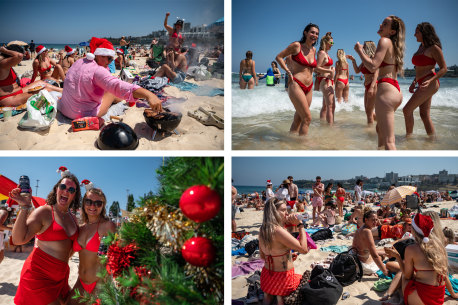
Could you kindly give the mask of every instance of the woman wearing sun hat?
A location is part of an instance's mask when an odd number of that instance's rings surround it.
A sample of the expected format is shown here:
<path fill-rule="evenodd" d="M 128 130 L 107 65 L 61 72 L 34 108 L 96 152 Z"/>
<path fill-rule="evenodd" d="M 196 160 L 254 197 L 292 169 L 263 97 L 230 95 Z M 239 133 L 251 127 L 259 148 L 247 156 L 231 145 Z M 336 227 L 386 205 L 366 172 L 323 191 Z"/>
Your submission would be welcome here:
<path fill-rule="evenodd" d="M 58 109 L 63 114 L 69 118 L 74 119 L 85 117 L 101 117 L 106 114 L 110 106 L 115 103 L 125 100 L 129 102 L 134 101 L 139 98 L 146 99 L 149 103 L 150 107 L 155 111 L 162 111 L 161 101 L 151 92 L 136 85 L 125 82 L 113 76 L 107 68 L 116 55 L 113 45 L 108 40 L 92 37 L 90 44 L 90 48 L 91 52 L 86 57 L 75 62 L 69 70 L 65 82 L 62 98 L 58 105 Z"/>

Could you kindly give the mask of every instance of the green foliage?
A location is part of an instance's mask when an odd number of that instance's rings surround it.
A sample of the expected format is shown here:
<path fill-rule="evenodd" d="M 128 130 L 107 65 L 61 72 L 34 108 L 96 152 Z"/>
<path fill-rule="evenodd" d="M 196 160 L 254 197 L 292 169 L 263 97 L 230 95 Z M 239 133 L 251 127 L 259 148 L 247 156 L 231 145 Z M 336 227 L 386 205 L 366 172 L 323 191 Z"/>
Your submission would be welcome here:
<path fill-rule="evenodd" d="M 127 211 L 131 212 L 135 207 L 135 203 L 133 194 L 129 194 L 128 196 L 127 207 L 126 206 L 127 210 Z"/>
<path fill-rule="evenodd" d="M 110 207 L 109 211 L 113 217 L 119 217 L 120 215 L 120 209 L 119 202 L 117 201 L 113 201 L 112 205 Z"/>

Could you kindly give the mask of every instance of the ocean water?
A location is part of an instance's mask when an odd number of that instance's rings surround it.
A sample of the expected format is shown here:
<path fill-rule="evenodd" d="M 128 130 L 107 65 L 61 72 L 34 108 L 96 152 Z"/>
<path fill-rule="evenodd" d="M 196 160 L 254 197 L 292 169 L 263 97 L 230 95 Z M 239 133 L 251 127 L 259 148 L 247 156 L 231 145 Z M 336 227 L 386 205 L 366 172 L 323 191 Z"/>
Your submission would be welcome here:
<path fill-rule="evenodd" d="M 349 103 L 336 103 L 335 124 L 331 127 L 325 122 L 320 121 L 319 114 L 322 104 L 322 93 L 314 90 L 311 107 L 312 120 L 307 137 L 288 134 L 294 113 L 294 108 L 284 88 L 284 80 L 274 87 L 267 87 L 263 79 L 253 90 L 240 90 L 238 83 L 238 74 L 232 73 L 232 148 L 237 150 L 377 150 L 377 137 L 374 126 L 368 126 L 364 106 L 364 92 L 363 81 L 358 78 L 350 83 Z M 402 110 L 412 95 L 408 90 L 413 78 L 398 78 L 403 96 L 403 102 L 395 113 L 395 133 L 397 149 L 406 150 L 458 150 L 458 144 L 457 130 L 458 124 L 458 79 L 444 78 L 440 80 L 441 86 L 439 90 L 432 98 L 431 117 L 436 129 L 437 140 L 429 140 L 420 117 L 418 107 L 414 114 L 415 123 L 413 137 L 405 139 L 405 123 Z"/>

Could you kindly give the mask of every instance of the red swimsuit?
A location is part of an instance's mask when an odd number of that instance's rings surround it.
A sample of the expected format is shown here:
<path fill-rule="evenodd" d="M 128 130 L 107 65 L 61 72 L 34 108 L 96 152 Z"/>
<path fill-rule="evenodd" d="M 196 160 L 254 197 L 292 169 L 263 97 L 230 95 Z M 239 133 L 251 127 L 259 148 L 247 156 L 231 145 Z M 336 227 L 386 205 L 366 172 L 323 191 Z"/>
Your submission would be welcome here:
<path fill-rule="evenodd" d="M 298 54 L 294 55 L 291 56 L 292 60 L 293 60 L 300 64 L 304 66 L 308 66 L 312 68 L 312 69 L 316 67 L 317 65 L 315 57 L 314 56 L 314 61 L 311 63 L 309 63 L 302 53 L 302 50 L 300 50 Z M 293 79 L 301 88 L 305 95 L 311 90 L 313 86 L 313 82 L 308 86 L 306 86 L 301 82 L 295 78 L 293 76 Z"/>
<path fill-rule="evenodd" d="M 0 87 L 8 86 L 14 84 L 16 81 L 17 83 L 17 76 L 15 72 L 12 68 L 10 68 L 10 72 L 7 78 L 3 80 L 0 80 Z M 23 91 L 22 89 L 15 92 L 0 97 L 0 101 L 7 98 L 11 96 L 14 96 L 23 93 Z"/>
<path fill-rule="evenodd" d="M 331 66 L 333 65 L 333 61 L 332 58 L 330 58 L 328 54 L 326 54 L 328 58 L 328 62 L 323 66 Z M 317 77 L 318 85 L 319 86 L 321 82 L 321 80 L 327 78 L 325 77 Z M 332 85 L 334 85 L 334 81 L 333 79 L 329 79 L 332 83 Z"/>
<path fill-rule="evenodd" d="M 375 74 L 371 72 L 362 64 L 360 67 L 360 69 L 361 73 L 365 75 L 370 74 Z M 365 86 L 365 91 L 367 92 L 370 87 L 371 83 L 370 83 L 366 85 Z"/>
<path fill-rule="evenodd" d="M 412 58 L 412 63 L 416 66 L 431 66 L 429 65 L 435 66 L 436 62 L 434 59 L 427 56 L 423 54 L 418 54 L 420 55 L 414 55 Z M 424 76 L 417 80 L 416 81 L 420 86 L 426 78 L 436 75 L 436 73 L 434 72 L 430 72 L 430 73 Z M 440 86 L 440 83 L 438 79 L 437 79 L 438 82 Z"/>
<path fill-rule="evenodd" d="M 390 84 L 397 88 L 400 93 L 400 87 L 397 80 L 390 78 L 382 78 L 378 80 L 377 83 L 381 83 L 385 82 Z M 396 64 L 390 64 L 386 63 L 383 61 L 380 66 L 380 68 L 387 66 L 394 65 Z"/>
<path fill-rule="evenodd" d="M 344 82 L 345 87 L 348 83 L 348 78 L 346 79 L 342 79 L 338 78 L 337 80 L 342 82 L 343 84 Z M 345 71 L 343 70 L 348 70 L 348 68 L 344 69 L 345 68 L 340 69 L 342 70 Z"/>

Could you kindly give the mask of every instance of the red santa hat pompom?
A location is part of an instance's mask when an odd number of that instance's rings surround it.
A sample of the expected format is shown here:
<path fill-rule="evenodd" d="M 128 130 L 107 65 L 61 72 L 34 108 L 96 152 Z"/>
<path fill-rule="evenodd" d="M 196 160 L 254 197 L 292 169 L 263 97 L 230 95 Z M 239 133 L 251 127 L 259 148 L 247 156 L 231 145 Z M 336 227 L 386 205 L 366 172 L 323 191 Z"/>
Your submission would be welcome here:
<path fill-rule="evenodd" d="M 67 53 L 67 55 L 73 55 L 71 54 L 75 53 L 76 50 L 74 50 L 70 47 L 67 45 L 65 46 L 65 50 Z"/>
<path fill-rule="evenodd" d="M 116 53 L 112 44 L 112 43 L 105 39 L 94 37 L 93 36 L 90 42 L 90 52 L 86 56 L 87 59 L 91 60 L 95 59 L 96 54 L 97 55 L 106 56 L 116 57 Z"/>
<path fill-rule="evenodd" d="M 58 173 L 60 172 L 62 178 L 64 178 L 64 177 L 69 175 L 70 174 L 71 174 L 69 170 L 64 166 L 60 166 L 62 167 L 59 167 L 57 171 Z"/>
<path fill-rule="evenodd" d="M 83 186 L 83 184 L 86 190 L 87 193 L 90 189 L 94 188 L 94 186 L 92 182 L 86 179 L 85 178 L 82 182 L 81 180 L 81 186 Z"/>
<path fill-rule="evenodd" d="M 36 48 L 37 55 L 39 55 L 45 51 L 48 50 L 42 45 L 40 45 L 37 47 Z"/>
<path fill-rule="evenodd" d="M 429 242 L 429 236 L 434 227 L 434 224 L 431 218 L 431 217 L 417 213 L 412 224 L 412 226 L 416 232 L 424 237 L 423 240 L 424 244 Z"/>

